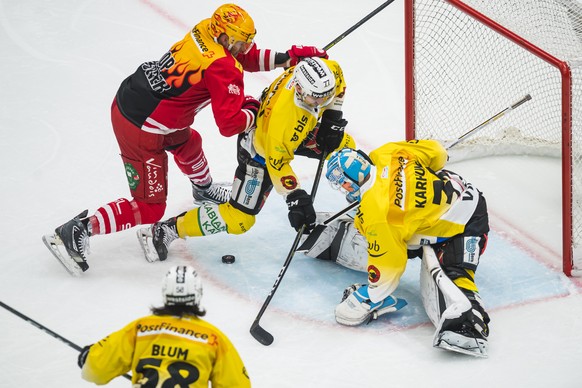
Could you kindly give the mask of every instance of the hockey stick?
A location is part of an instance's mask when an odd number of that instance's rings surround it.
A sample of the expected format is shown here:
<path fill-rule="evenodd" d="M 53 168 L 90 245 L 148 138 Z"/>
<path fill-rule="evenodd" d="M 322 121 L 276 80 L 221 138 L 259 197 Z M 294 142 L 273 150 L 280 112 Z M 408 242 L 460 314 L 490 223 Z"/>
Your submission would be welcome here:
<path fill-rule="evenodd" d="M 335 45 L 342 40 L 348 35 L 382 10 L 393 2 L 395 0 L 388 0 L 367 15 L 331 42 L 324 47 L 323 49 L 327 51 Z"/>
<path fill-rule="evenodd" d="M 519 100 L 482 123 L 459 137 L 451 144 L 447 145 L 446 149 L 448 150 L 459 143 L 465 140 L 469 137 L 473 135 L 480 130 L 491 123 L 502 117 L 507 113 L 515 109 L 523 104 L 528 101 L 532 99 L 531 95 L 527 94 Z"/>
<path fill-rule="evenodd" d="M 82 348 L 76 344 L 49 329 L 45 326 L 39 323 L 0 301 L 0 306 L 1 306 L 10 312 L 22 319 L 55 338 L 66 344 L 80 353 L 82 350 Z M 131 380 L 131 376 L 127 374 L 123 374 L 122 376 L 130 380 Z"/>
<path fill-rule="evenodd" d="M 262 306 L 257 316 L 251 326 L 250 331 L 251 335 L 260 343 L 267 346 L 273 343 L 274 338 L 271 334 L 261 327 L 259 322 L 262 317 L 289 265 L 294 255 L 305 228 L 303 225 L 298 232 L 282 268 L 270 292 Z M 395 0 L 388 0 L 367 15 L 323 48 L 327 51 L 334 46 L 352 32 L 393 2 Z M 324 152 L 318 166 L 311 194 L 312 200 L 314 200 L 327 154 Z"/>
<path fill-rule="evenodd" d="M 271 300 L 288 268 L 305 229 L 305 224 L 298 229 L 295 239 L 284 263 L 271 290 L 261 308 L 250 328 L 250 333 L 257 341 L 266 346 L 272 344 L 274 337 L 262 327 L 261 327 L 259 322 Z M 314 201 L 323 169 L 324 164 L 327 157 L 327 152 L 323 152 L 319 162 L 311 192 L 311 199 Z"/>

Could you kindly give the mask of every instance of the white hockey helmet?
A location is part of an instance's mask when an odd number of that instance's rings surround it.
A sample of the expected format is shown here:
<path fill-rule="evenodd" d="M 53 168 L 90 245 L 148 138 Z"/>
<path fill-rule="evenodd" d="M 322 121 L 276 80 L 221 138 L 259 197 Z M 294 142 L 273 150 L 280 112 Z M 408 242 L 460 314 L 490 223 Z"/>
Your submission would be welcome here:
<path fill-rule="evenodd" d="M 345 193 L 349 202 L 356 200 L 360 201 L 360 188 L 369 178 L 372 168 L 372 163 L 367 154 L 360 150 L 356 150 L 349 148 L 345 148 L 333 153 L 328 160 L 326 176 L 332 187 Z"/>
<path fill-rule="evenodd" d="M 162 294 L 164 305 L 169 306 L 181 305 L 192 306 L 200 306 L 201 299 L 203 294 L 203 288 L 201 279 L 194 268 L 190 266 L 174 266 L 169 269 L 163 281 L 162 288 Z"/>
<path fill-rule="evenodd" d="M 300 61 L 295 67 L 293 73 L 293 80 L 295 88 L 296 97 L 301 101 L 312 107 L 323 107 L 329 104 L 335 95 L 336 87 L 335 77 L 333 73 L 327 65 L 321 58 L 315 57 L 307 57 Z"/>

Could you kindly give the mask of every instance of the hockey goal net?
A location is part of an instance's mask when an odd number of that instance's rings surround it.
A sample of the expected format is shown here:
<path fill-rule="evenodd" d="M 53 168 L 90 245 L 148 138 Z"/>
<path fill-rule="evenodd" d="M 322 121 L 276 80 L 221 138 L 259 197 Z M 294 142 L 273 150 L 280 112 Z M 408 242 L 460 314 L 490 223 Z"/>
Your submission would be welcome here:
<path fill-rule="evenodd" d="M 451 142 L 528 93 L 533 99 L 451 149 L 452 160 L 500 154 L 529 154 L 561 157 L 562 177 L 563 271 L 567 276 L 580 275 L 582 268 L 582 3 L 573 0 L 405 0 L 406 26 L 406 118 L 407 138 L 431 138 Z"/>

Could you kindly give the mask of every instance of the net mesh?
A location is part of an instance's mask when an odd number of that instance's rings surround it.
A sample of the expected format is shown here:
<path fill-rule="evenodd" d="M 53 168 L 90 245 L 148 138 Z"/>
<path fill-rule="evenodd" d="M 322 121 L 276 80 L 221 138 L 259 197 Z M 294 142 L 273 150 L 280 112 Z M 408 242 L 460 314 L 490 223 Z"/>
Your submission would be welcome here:
<path fill-rule="evenodd" d="M 559 69 L 488 27 L 444 0 L 412 0 L 414 16 L 414 108 L 416 137 L 439 139 L 447 144 L 528 94 L 533 99 L 474 134 L 451 150 L 451 161 L 500 154 L 529 154 L 562 157 L 562 76 Z M 570 67 L 572 78 L 571 102 L 572 118 L 571 139 L 572 143 L 571 183 L 567 189 L 572 191 L 572 232 L 575 270 L 582 267 L 582 4 L 574 0 L 465 0 L 464 3 L 507 29 L 519 37 L 548 53 Z"/>

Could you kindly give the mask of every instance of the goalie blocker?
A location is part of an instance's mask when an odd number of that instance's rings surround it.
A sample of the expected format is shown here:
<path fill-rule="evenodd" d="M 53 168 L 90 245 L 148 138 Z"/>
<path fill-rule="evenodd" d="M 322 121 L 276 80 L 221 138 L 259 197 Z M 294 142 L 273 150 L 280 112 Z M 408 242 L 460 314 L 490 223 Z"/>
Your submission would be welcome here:
<path fill-rule="evenodd" d="M 488 357 L 488 315 L 483 308 L 478 294 L 469 290 L 463 290 L 456 286 L 443 270 L 432 246 L 427 245 L 409 250 L 409 258 L 422 257 L 420 276 L 420 291 L 425 311 L 436 328 L 433 340 L 434 347 L 478 357 Z M 304 237 L 301 244 L 297 250 L 310 257 L 331 261 L 356 271 L 367 272 L 367 242 L 354 226 L 352 216 L 342 216 L 324 226 L 323 221 L 331 217 L 332 213 L 317 213 L 317 226 L 311 234 Z M 406 301 L 393 298 L 386 309 L 381 307 L 375 311 L 369 309 L 358 318 L 347 316 L 341 311 L 336 310 L 336 320 L 341 324 L 353 326 L 376 319 L 381 315 L 398 310 L 406 305 Z M 473 244 L 462 244 L 467 239 L 472 239 L 480 249 L 471 252 L 472 256 L 477 262 L 485 242 L 478 237 L 459 236 L 452 239 L 446 245 L 438 244 L 441 255 L 447 253 L 449 257 L 448 264 L 452 264 L 450 257 L 465 257 L 465 247 L 471 247 Z M 360 303 L 366 291 L 361 285 L 357 284 L 347 288 L 342 301 L 349 297 L 356 298 Z"/>

